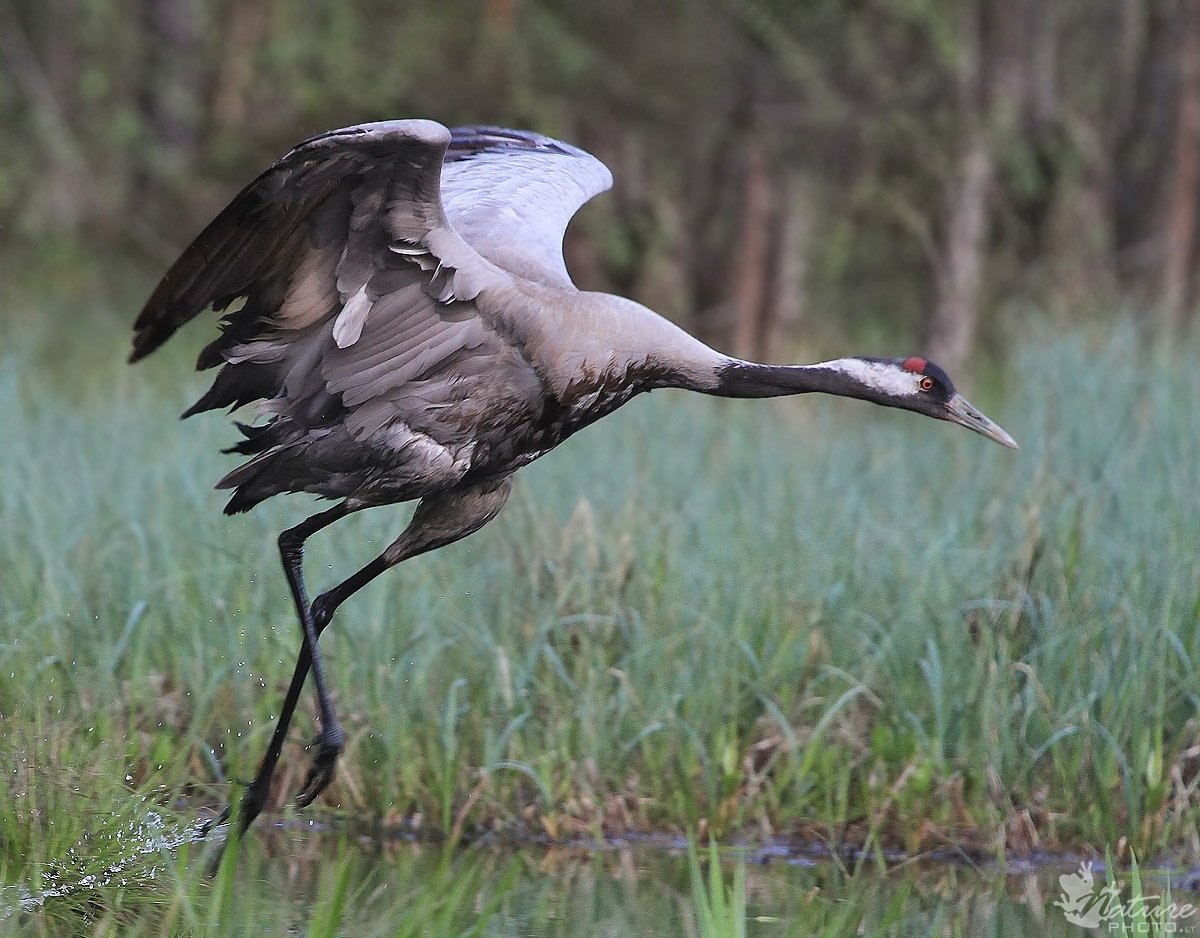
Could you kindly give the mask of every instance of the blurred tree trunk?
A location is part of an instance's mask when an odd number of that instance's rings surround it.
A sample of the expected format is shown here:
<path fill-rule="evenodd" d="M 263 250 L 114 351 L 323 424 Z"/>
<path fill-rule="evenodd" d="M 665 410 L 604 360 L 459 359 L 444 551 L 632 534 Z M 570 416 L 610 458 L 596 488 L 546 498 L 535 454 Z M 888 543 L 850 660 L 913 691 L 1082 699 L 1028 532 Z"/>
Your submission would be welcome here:
<path fill-rule="evenodd" d="M 777 188 L 771 226 L 771 249 L 768 259 L 768 293 L 765 299 L 762 333 L 757 354 L 763 357 L 778 357 L 789 333 L 803 319 L 806 304 L 805 289 L 806 261 L 811 229 L 806 186 L 802 172 L 781 165 L 777 169 Z"/>
<path fill-rule="evenodd" d="M 520 98 L 519 90 L 521 75 L 519 60 L 522 48 L 519 39 L 520 0 L 484 0 L 480 9 L 482 23 L 479 35 L 479 43 L 469 66 L 477 90 L 476 99 L 489 113 L 500 114 L 511 108 Z"/>
<path fill-rule="evenodd" d="M 976 128 L 965 143 L 955 178 L 950 189 L 943 226 L 943 240 L 934 262 L 935 305 L 929 321 L 926 347 L 930 356 L 952 372 L 959 371 L 971 352 L 977 327 L 979 295 L 983 272 L 989 216 L 987 201 L 994 177 L 994 161 L 981 129 Z"/>
<path fill-rule="evenodd" d="M 92 174 L 73 131 L 77 115 L 80 62 L 77 29 L 77 0 L 51 0 L 22 22 L 15 8 L 0 9 L 0 57 L 33 116 L 34 144 L 43 156 L 44 177 L 34 193 L 38 205 L 36 213 L 48 229 L 63 232 L 75 231 L 88 222 L 92 213 Z M 15 133 L 17 128 L 6 128 L 6 133 Z"/>
<path fill-rule="evenodd" d="M 606 268 L 606 280 L 615 286 L 615 291 L 634 296 L 644 288 L 648 262 L 656 226 L 647 169 L 644 142 L 637 130 L 624 127 L 617 121 L 610 120 L 603 135 L 611 147 L 610 165 L 614 167 L 613 211 L 620 222 L 622 245 L 617 263 L 609 263 Z"/>
<path fill-rule="evenodd" d="M 733 252 L 732 283 L 735 326 L 732 348 L 734 355 L 754 360 L 779 358 L 786 328 L 799 320 L 803 303 L 804 252 L 807 230 L 802 213 L 798 208 L 799 196 L 798 173 L 789 172 L 778 157 L 771 159 L 761 133 L 749 138 L 744 164 L 741 216 Z"/>
<path fill-rule="evenodd" d="M 730 308 L 730 257 L 740 225 L 730 225 L 730 220 L 740 218 L 744 188 L 741 182 L 740 142 L 746 133 L 745 122 L 735 114 L 719 117 L 713 114 L 711 124 L 720 128 L 706 154 L 691 154 L 685 165 L 687 181 L 683 195 L 685 277 L 690 297 L 693 329 L 701 339 L 718 347 L 727 348 L 733 344 L 735 318 Z"/>
<path fill-rule="evenodd" d="M 768 52 L 756 37 L 746 36 L 748 61 L 740 76 L 740 85 L 721 120 L 707 159 L 695 161 L 686 195 L 686 270 L 693 302 L 695 331 L 704 339 L 741 357 L 762 360 L 780 356 L 783 325 L 798 320 L 801 305 L 804 237 L 806 229 L 795 213 L 800 173 L 789 165 L 782 152 L 779 126 L 767 115 L 773 96 L 779 95 L 778 76 L 772 72 Z"/>
<path fill-rule="evenodd" d="M 958 161 L 946 191 L 933 254 L 934 305 L 926 327 L 925 346 L 929 355 L 951 371 L 959 371 L 973 347 L 978 317 L 978 302 L 989 221 L 988 198 L 996 171 L 985 127 L 989 103 L 986 88 L 987 74 L 983 60 L 987 32 L 984 27 L 984 5 L 1000 0 L 981 0 L 965 5 L 959 21 L 960 48 L 956 71 L 956 90 L 961 131 Z M 1005 69 L 996 81 L 997 88 L 1009 77 Z"/>
<path fill-rule="evenodd" d="M 203 0 L 141 0 L 141 15 L 144 34 L 144 56 L 139 105 L 145 122 L 153 156 L 140 165 L 134 179 L 135 190 L 148 191 L 157 203 L 177 192 L 177 182 L 195 163 L 201 136 L 203 78 L 202 19 Z"/>
<path fill-rule="evenodd" d="M 46 56 L 46 76 L 50 100 L 59 120 L 71 121 L 77 106 L 80 64 L 77 32 L 70 26 L 78 13 L 76 0 L 52 0 L 47 6 L 49 17 Z M 66 150 L 59 149 L 58 156 L 50 162 L 51 178 L 46 189 L 50 202 L 49 215 L 64 230 L 74 229 L 87 219 L 87 191 L 88 175 L 82 161 L 69 153 L 70 144 Z"/>
<path fill-rule="evenodd" d="M 210 105 L 208 109 L 210 125 L 206 136 L 210 138 L 218 134 L 237 133 L 245 125 L 249 112 L 249 100 L 255 77 L 255 56 L 271 25 L 276 0 L 230 0 L 221 9 L 220 36 L 216 51 L 219 59 L 214 71 Z"/>
<path fill-rule="evenodd" d="M 1111 224 L 1115 271 L 1125 292 L 1144 304 L 1154 301 L 1156 206 L 1162 205 L 1158 182 L 1164 177 L 1164 141 L 1171 139 L 1172 127 L 1170 102 L 1175 56 L 1172 48 L 1180 9 L 1177 1 L 1147 3 L 1142 0 L 1121 0 L 1117 73 L 1113 82 L 1114 102 L 1104 141 L 1107 152 L 1103 155 Z"/>
<path fill-rule="evenodd" d="M 1160 247 L 1158 299 L 1164 327 L 1176 334 L 1182 330 L 1191 301 L 1191 263 L 1194 252 L 1200 164 L 1200 0 L 1181 0 L 1175 65 L 1176 82 L 1174 116 L 1170 142 L 1157 211 L 1156 240 Z"/>
<path fill-rule="evenodd" d="M 925 335 L 928 353 L 952 371 L 959 371 L 972 351 L 977 331 L 979 305 L 993 211 L 991 204 L 1002 156 L 1027 146 L 1036 149 L 1035 126 L 1050 118 L 1054 106 L 1053 65 L 1055 44 L 1042 34 L 1057 27 L 1052 13 L 1040 0 L 977 0 L 963 6 L 960 22 L 960 58 L 956 75 L 961 139 L 957 164 L 948 187 L 934 253 L 935 302 Z M 1033 227 L 1041 226 L 1039 215 L 1050 193 L 1043 191 L 1030 201 Z"/>
<path fill-rule="evenodd" d="M 734 354 L 747 359 L 765 356 L 764 346 L 768 290 L 767 270 L 771 236 L 770 227 L 771 180 L 762 134 L 754 134 L 747 137 L 742 158 L 740 221 L 734 234 L 735 241 L 732 246 L 732 297 L 735 321 L 732 349 Z"/>
<path fill-rule="evenodd" d="M 1070 150 L 1060 106 L 1058 82 L 1061 6 L 1051 3 L 1021 2 L 1011 8 L 1015 16 L 1009 32 L 1010 53 L 1000 57 L 1004 73 L 997 76 L 999 100 L 1010 102 L 1016 113 L 998 116 L 1006 137 L 1005 145 L 1013 155 L 1005 166 L 1003 159 L 997 169 L 1004 199 L 1002 205 L 1021 225 L 1016 244 L 1022 268 L 1034 270 L 1054 265 L 1048 256 L 1051 237 L 1050 227 L 1058 208 Z"/>

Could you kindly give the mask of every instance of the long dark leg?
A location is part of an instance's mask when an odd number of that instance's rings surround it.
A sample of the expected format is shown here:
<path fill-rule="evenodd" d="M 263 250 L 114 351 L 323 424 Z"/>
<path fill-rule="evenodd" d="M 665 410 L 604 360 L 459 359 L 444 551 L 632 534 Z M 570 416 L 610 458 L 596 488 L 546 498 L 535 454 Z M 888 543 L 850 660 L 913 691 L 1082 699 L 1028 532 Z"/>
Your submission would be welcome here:
<path fill-rule="evenodd" d="M 334 714 L 316 648 L 317 630 L 313 625 L 302 574 L 303 543 L 308 537 L 361 507 L 353 503 L 344 502 L 306 520 L 282 533 L 278 540 L 283 564 L 303 631 L 302 646 L 277 724 L 258 771 L 243 797 L 239 814 L 239 829 L 243 834 L 263 808 L 269 795 L 270 783 L 282 750 L 282 746 L 309 669 L 313 666 L 322 716 L 322 739 L 331 740 L 341 750 L 343 734 Z M 218 822 L 228 818 L 228 807 Z"/>
<path fill-rule="evenodd" d="M 328 766 L 329 773 L 345 745 L 345 734 L 337 718 L 329 691 L 317 642 L 321 630 L 314 625 L 311 608 L 304 585 L 302 568 L 303 542 L 308 536 L 353 510 L 343 504 L 282 533 L 279 539 L 281 555 L 297 613 L 303 629 L 304 639 L 285 704 L 286 719 L 290 721 L 307 670 L 311 667 L 315 684 L 321 716 L 321 731 L 311 745 L 314 747 L 313 766 Z M 341 515 L 333 516 L 338 508 L 342 509 Z M 320 520 L 315 528 L 308 523 Z M 278 726 L 275 734 L 280 734 L 282 729 Z M 285 718 L 281 715 L 281 725 Z"/>
<path fill-rule="evenodd" d="M 385 570 L 410 557 L 446 545 L 478 530 L 498 513 L 508 497 L 512 481 L 507 478 L 453 490 L 422 500 L 404 532 L 384 553 L 350 577 L 308 604 L 301 569 L 303 540 L 362 506 L 344 503 L 305 521 L 280 535 L 280 547 L 296 607 L 304 627 L 305 637 L 274 733 L 256 775 L 243 798 L 239 815 L 239 833 L 244 833 L 264 807 L 283 743 L 313 658 L 317 640 L 342 602 Z M 336 747 L 319 737 L 313 764 L 297 801 L 303 806 L 311 803 L 332 780 L 335 764 L 341 749 L 342 734 L 339 726 Z M 322 674 L 317 683 L 321 699 L 323 731 L 332 723 L 336 725 L 328 695 Z M 228 807 L 210 828 L 228 819 L 230 812 Z"/>
<path fill-rule="evenodd" d="M 338 606 L 382 572 L 411 557 L 452 543 L 476 531 L 494 518 L 503 506 L 511 489 L 511 478 L 503 478 L 456 489 L 422 499 L 404 533 L 378 557 L 347 579 L 316 598 L 311 607 L 312 623 L 317 636 L 328 625 Z M 297 801 L 302 808 L 316 799 L 333 778 L 339 748 L 331 752 L 318 749 Z M 297 666 L 297 675 L 301 675 L 300 666 L 304 661 L 303 654 Z"/>

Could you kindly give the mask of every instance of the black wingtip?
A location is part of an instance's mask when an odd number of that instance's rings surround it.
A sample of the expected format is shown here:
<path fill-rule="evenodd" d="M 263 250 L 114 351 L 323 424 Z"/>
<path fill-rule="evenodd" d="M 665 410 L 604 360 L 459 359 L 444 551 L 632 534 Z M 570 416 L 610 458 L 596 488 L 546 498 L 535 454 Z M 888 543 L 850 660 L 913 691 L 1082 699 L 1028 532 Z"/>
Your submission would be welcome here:
<path fill-rule="evenodd" d="M 140 332 L 134 339 L 132 348 L 127 358 L 127 364 L 133 365 L 142 360 L 154 350 L 157 346 L 153 346 L 147 347 L 149 343 L 143 342 Z"/>
<path fill-rule="evenodd" d="M 203 395 L 180 415 L 180 419 L 186 419 L 197 414 L 222 406 L 221 402 L 214 393 L 216 389 L 216 385 L 212 386 Z"/>
<path fill-rule="evenodd" d="M 234 515 L 247 512 L 260 502 L 263 498 L 250 495 L 244 487 L 238 487 L 222 510 L 225 515 Z M 223 487 L 220 483 L 215 487 L 219 490 Z"/>

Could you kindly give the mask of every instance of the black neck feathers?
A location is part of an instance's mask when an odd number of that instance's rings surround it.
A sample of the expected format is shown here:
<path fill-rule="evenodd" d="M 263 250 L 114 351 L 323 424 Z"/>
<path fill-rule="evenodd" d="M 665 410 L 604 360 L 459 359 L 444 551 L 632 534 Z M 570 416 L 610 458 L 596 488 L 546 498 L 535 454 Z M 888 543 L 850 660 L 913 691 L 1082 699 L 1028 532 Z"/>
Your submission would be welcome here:
<path fill-rule="evenodd" d="M 716 386 L 709 393 L 719 396 L 734 398 L 765 398 L 810 393 L 824 393 L 842 396 L 868 398 L 865 387 L 837 368 L 819 365 L 773 365 L 734 361 L 718 369 Z"/>

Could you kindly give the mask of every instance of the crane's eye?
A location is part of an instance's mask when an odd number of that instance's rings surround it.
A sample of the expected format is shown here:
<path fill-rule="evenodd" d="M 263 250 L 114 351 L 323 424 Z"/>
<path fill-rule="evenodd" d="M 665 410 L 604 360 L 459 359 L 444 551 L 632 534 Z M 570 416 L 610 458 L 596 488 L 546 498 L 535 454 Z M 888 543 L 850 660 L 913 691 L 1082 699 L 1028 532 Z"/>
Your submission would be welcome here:
<path fill-rule="evenodd" d="M 935 382 L 933 378 L 929 376 L 923 376 L 919 382 L 919 387 L 921 391 L 926 392 L 933 389 Z"/>

